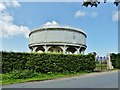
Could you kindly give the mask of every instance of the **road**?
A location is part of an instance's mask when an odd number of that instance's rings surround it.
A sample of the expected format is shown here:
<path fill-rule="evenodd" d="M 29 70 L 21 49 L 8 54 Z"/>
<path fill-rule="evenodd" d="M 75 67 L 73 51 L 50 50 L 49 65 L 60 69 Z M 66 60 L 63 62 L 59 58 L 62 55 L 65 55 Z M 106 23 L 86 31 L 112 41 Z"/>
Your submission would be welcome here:
<path fill-rule="evenodd" d="M 3 86 L 2 88 L 118 88 L 118 71 L 109 71 L 111 72 L 96 73 L 88 74 L 83 76 L 79 76 L 70 78 L 54 79 L 55 80 L 40 81 L 32 82 L 22 83 L 10 85 Z"/>

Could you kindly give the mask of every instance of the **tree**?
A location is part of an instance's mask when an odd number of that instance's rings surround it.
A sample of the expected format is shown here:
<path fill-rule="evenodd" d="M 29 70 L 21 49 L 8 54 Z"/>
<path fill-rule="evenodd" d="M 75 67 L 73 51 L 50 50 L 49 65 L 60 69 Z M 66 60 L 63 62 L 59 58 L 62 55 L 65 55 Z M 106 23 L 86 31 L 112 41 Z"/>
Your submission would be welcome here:
<path fill-rule="evenodd" d="M 100 0 L 86 0 L 83 2 L 83 6 L 89 7 L 88 6 L 94 7 L 93 6 L 97 7 L 100 3 Z M 113 4 L 114 3 L 117 7 L 120 3 L 120 0 L 114 0 Z M 108 2 L 106 1 L 108 0 L 104 0 L 104 3 Z"/>

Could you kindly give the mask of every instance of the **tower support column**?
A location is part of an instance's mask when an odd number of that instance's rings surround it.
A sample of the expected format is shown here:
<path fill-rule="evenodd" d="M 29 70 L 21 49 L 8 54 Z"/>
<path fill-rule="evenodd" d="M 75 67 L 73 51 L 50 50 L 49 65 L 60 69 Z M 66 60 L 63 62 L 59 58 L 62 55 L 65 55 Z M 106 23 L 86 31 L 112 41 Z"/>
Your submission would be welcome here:
<path fill-rule="evenodd" d="M 36 52 L 37 47 L 33 47 L 33 48 L 32 52 Z"/>
<path fill-rule="evenodd" d="M 45 52 L 46 54 L 51 46 L 46 46 L 46 45 L 42 47 L 45 49 Z"/>
<path fill-rule="evenodd" d="M 77 54 L 80 54 L 80 47 L 75 49 L 77 50 Z"/>
<path fill-rule="evenodd" d="M 60 46 L 60 47 L 63 51 L 63 54 L 66 54 L 66 50 L 67 48 L 65 44 L 64 46 Z"/>
<path fill-rule="evenodd" d="M 83 51 L 82 49 L 81 54 L 84 54 L 84 50 Z"/>

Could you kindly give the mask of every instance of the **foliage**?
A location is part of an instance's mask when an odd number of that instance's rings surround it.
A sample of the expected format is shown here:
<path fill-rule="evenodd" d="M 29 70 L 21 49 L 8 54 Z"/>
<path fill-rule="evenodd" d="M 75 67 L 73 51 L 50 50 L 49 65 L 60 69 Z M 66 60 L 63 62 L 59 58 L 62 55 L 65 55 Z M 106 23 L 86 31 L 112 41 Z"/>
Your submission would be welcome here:
<path fill-rule="evenodd" d="M 70 77 L 83 75 L 88 73 L 86 72 L 82 72 L 72 73 L 66 72 L 64 73 L 53 73 L 45 74 L 37 73 L 37 76 L 34 76 L 30 78 L 22 79 L 24 78 L 20 79 L 15 79 L 11 76 L 13 76 L 12 73 L 0 74 L 1 77 L 2 75 L 2 79 L 0 80 L 2 83 L 2 85 L 11 84 L 13 84 L 23 82 L 37 81 L 40 81 L 53 79 L 57 78 Z M 36 72 L 35 72 L 32 74 L 36 74 Z"/>
<path fill-rule="evenodd" d="M 52 54 L 40 53 L 42 54 L 38 53 L 22 53 L 6 52 L 2 52 L 2 73 L 7 73 L 14 72 L 14 74 L 19 74 L 19 72 L 17 73 L 16 71 L 20 71 L 20 73 L 22 69 L 23 70 L 22 74 L 33 73 L 31 72 L 43 73 L 47 73 L 47 74 L 59 72 L 61 73 L 64 72 L 75 72 L 86 71 L 90 72 L 94 70 L 96 66 L 95 65 L 95 60 L 94 55 L 90 54 L 86 55 L 75 55 L 59 54 Z M 27 70 L 29 71 L 26 71 Z"/>
<path fill-rule="evenodd" d="M 9 73 L 7 73 L 4 75 L 2 77 L 3 80 L 10 79 L 10 80 L 13 79 L 24 79 L 28 78 L 37 77 L 38 75 L 39 74 L 29 70 L 16 70 L 14 71 L 13 71 Z"/>
<path fill-rule="evenodd" d="M 83 6 L 89 7 L 88 6 L 94 7 L 93 6 L 97 7 L 99 3 L 100 4 L 101 3 L 100 0 L 87 0 L 83 2 Z M 114 0 L 114 3 L 117 7 L 119 5 L 120 1 L 120 0 Z M 104 0 L 104 3 L 108 2 L 106 1 L 108 0 Z"/>
<path fill-rule="evenodd" d="M 114 68 L 120 69 L 120 53 L 116 54 L 112 53 L 111 56 L 111 61 Z"/>

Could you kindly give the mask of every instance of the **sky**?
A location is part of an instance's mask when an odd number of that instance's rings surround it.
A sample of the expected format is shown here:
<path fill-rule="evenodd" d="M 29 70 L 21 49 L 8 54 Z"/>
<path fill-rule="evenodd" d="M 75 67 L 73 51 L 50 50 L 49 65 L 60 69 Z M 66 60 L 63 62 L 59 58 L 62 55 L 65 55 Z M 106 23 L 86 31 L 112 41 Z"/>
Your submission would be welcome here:
<path fill-rule="evenodd" d="M 118 15 L 120 15 L 120 12 L 116 6 L 109 2 L 105 4 L 101 3 L 97 8 L 95 7 L 84 7 L 81 2 L 18 2 L 15 0 L 12 1 L 14 2 L 0 2 L 0 36 L 1 42 L 0 47 L 0 51 L 5 51 L 24 52 L 30 52 L 30 50 L 28 47 L 29 40 L 29 36 L 28 36 L 31 30 L 41 27 L 42 25 L 53 21 L 57 23 L 62 26 L 68 26 L 82 29 L 87 35 L 86 41 L 87 45 L 87 49 L 85 50 L 85 54 L 87 54 L 91 52 L 95 52 L 100 56 L 104 56 L 109 53 L 117 53 L 118 51 L 118 24 L 119 20 Z"/>

